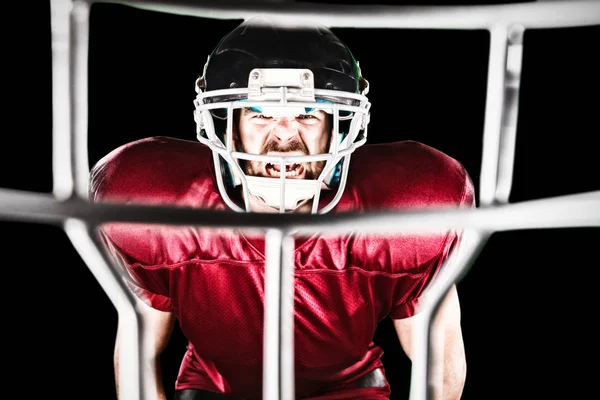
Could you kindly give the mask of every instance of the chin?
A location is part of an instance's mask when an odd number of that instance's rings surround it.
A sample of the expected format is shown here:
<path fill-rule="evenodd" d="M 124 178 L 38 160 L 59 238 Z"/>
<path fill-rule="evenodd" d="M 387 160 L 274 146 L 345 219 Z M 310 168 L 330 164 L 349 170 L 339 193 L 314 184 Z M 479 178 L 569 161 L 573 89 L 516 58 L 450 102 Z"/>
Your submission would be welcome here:
<path fill-rule="evenodd" d="M 280 213 L 279 207 L 272 207 L 268 205 L 262 200 L 256 197 L 252 196 L 250 203 L 250 208 L 252 212 L 261 213 Z M 286 214 L 297 213 L 302 214 L 311 212 L 313 201 L 310 199 L 305 201 L 299 206 L 293 210 L 286 210 L 285 212 Z"/>

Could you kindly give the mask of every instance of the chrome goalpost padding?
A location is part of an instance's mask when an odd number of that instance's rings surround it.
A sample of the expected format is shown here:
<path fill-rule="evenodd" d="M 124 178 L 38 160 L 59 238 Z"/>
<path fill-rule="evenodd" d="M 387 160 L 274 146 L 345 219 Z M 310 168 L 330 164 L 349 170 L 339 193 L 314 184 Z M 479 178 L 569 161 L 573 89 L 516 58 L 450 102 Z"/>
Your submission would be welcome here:
<path fill-rule="evenodd" d="M 113 260 L 103 252 L 95 230 L 102 223 L 120 221 L 237 228 L 248 230 L 268 229 L 265 280 L 265 341 L 272 345 L 265 346 L 263 398 L 267 400 L 289 400 L 294 398 L 293 359 L 293 236 L 298 233 L 362 231 L 366 233 L 395 232 L 399 233 L 458 228 L 466 230 L 463 245 L 451 256 L 424 295 L 420 307 L 423 316 L 415 337 L 410 400 L 429 400 L 428 380 L 429 328 L 437 307 L 453 283 L 464 276 L 493 232 L 527 229 L 600 226 L 600 191 L 590 192 L 515 203 L 508 202 L 512 181 L 524 31 L 528 29 L 600 25 L 600 3 L 596 1 L 556 1 L 501 5 L 449 6 L 311 5 L 310 11 L 306 6 L 292 2 L 154 1 L 102 1 L 168 13 L 219 19 L 246 19 L 264 14 L 296 26 L 313 19 L 331 27 L 459 29 L 488 29 L 491 36 L 479 195 L 480 208 L 469 210 L 428 210 L 327 215 L 245 214 L 169 207 L 107 204 L 91 204 L 87 197 L 90 165 L 87 158 L 88 88 L 88 50 L 90 6 L 99 0 L 51 0 L 52 72 L 53 193 L 46 194 L 0 189 L 0 219 L 39 222 L 60 225 L 117 310 L 120 322 L 128 325 L 123 331 L 120 367 L 119 397 L 124 400 L 149 400 L 155 398 L 154 381 L 140 366 L 147 346 L 142 307 L 127 286 Z"/>

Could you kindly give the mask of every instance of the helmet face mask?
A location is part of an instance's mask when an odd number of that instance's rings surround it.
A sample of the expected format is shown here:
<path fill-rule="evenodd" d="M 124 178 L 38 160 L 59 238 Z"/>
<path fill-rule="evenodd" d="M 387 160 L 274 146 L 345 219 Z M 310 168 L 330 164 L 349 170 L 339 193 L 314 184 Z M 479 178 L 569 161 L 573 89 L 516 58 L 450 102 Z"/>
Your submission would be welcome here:
<path fill-rule="evenodd" d="M 196 82 L 195 116 L 198 140 L 212 149 L 219 191 L 227 205 L 235 211 L 244 212 L 257 211 L 251 205 L 251 198 L 265 204 L 260 211 L 292 212 L 311 203 L 310 212 L 315 213 L 327 213 L 337 204 L 344 190 L 351 152 L 366 142 L 370 103 L 366 97 L 368 84 L 360 74 L 360 69 L 347 48 L 326 28 L 308 29 L 281 28 L 271 25 L 263 25 L 252 20 L 245 22 L 221 41 L 206 63 L 203 74 Z M 283 118 L 297 118 L 321 111 L 328 117 L 331 134 L 327 148 L 317 154 L 260 154 L 243 151 L 237 131 L 238 116 L 245 109 L 272 120 Z M 293 58 L 281 51 L 265 55 L 265 47 L 280 49 L 302 40 L 314 52 L 332 54 L 344 49 L 344 60 L 338 60 L 340 67 L 334 68 L 329 65 L 319 65 L 299 48 Z M 287 165 L 303 165 L 317 162 L 323 166 L 319 174 L 308 179 L 293 179 L 294 172 L 284 173 Z M 261 162 L 279 172 L 277 177 L 252 176 L 246 173 L 244 165 L 251 162 Z M 322 206 L 319 201 L 322 190 L 337 190 L 332 200 Z M 259 38 L 263 40 L 254 53 L 240 45 L 246 43 L 256 43 Z M 242 201 L 235 201 L 235 191 L 240 189 Z M 241 72 L 247 73 L 242 85 Z"/>

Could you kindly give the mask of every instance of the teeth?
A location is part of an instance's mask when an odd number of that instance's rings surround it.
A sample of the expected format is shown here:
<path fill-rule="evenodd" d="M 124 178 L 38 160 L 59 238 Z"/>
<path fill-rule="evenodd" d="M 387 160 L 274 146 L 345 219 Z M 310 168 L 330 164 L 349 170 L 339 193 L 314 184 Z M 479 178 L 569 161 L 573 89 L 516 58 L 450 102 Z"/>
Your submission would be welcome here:
<path fill-rule="evenodd" d="M 297 170 L 295 169 L 291 171 L 286 171 L 285 175 L 286 177 L 290 177 L 297 176 L 298 174 Z M 281 176 L 281 172 L 274 169 L 272 169 L 271 172 L 272 175 L 276 177 L 280 177 Z"/>
<path fill-rule="evenodd" d="M 298 173 L 300 165 L 298 164 L 293 164 L 289 165 L 286 165 L 285 177 L 293 177 L 298 175 Z M 274 165 L 269 163 L 267 166 L 267 170 L 268 169 L 270 174 L 274 177 L 281 177 L 281 171 L 277 169 L 276 169 Z M 289 170 L 286 169 L 288 168 L 293 168 Z M 279 167 L 279 165 L 276 166 Z"/>

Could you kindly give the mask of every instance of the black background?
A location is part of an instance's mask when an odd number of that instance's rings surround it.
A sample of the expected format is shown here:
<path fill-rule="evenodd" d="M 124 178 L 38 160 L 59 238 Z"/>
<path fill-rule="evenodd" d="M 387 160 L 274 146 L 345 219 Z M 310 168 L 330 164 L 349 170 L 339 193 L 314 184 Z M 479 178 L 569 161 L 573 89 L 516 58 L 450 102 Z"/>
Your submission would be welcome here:
<path fill-rule="evenodd" d="M 514 231 L 494 234 L 466 276 L 458 283 L 469 372 L 463 399 L 504 398 L 580 398 L 597 388 L 593 364 L 599 353 L 594 321 L 597 314 L 596 282 L 600 228 Z M 1 221 L 4 310 L 3 389 L 39 397 L 115 399 L 112 354 L 117 317 L 115 309 L 62 230 L 54 225 Z M 194 140 L 193 83 L 200 74 L 206 58 L 219 39 L 241 21 L 203 19 L 144 11 L 119 5 L 99 4 L 92 6 L 89 63 L 89 158 L 91 164 L 117 146 L 140 137 L 164 135 Z M 352 49 L 371 85 L 372 115 L 368 138 L 372 144 L 411 138 L 435 147 L 463 162 L 478 189 L 480 169 L 489 43 L 488 31 L 333 29 Z M 510 202 L 515 202 L 600 189 L 598 158 L 600 62 L 596 57 L 600 27 L 527 30 L 525 36 L 514 181 Z M 50 2 L 39 1 L 2 15 L 10 33 L 3 35 L 3 134 L 0 156 L 0 187 L 48 193 L 52 190 L 51 146 L 52 132 Z M 382 321 L 374 340 L 384 348 L 384 361 L 395 399 L 408 398 L 410 365 L 399 345 L 390 320 Z M 185 343 L 178 330 L 163 357 L 167 390 L 170 395 Z M 342 6 L 350 1 L 329 1 Z"/>

